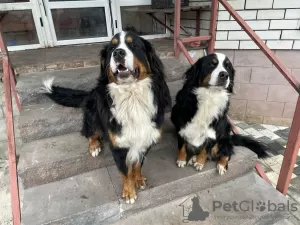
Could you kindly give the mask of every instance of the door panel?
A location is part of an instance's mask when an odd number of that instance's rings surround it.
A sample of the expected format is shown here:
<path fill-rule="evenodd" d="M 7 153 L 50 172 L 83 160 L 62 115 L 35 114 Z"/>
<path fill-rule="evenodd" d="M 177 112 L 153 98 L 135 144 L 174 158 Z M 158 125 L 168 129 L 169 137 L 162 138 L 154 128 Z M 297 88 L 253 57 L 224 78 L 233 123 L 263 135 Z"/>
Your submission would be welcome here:
<path fill-rule="evenodd" d="M 40 19 L 41 15 L 35 0 L 5 0 L 6 3 L 0 3 L 0 22 L 3 35 L 5 41 L 8 47 L 9 51 L 29 49 L 39 48 L 45 46 L 45 39 L 43 33 L 43 28 L 41 24 Z"/>
<path fill-rule="evenodd" d="M 112 37 L 111 18 L 108 1 L 103 0 L 73 1 L 66 1 L 44 0 L 47 18 L 50 28 L 54 45 L 64 45 L 108 41 Z"/>

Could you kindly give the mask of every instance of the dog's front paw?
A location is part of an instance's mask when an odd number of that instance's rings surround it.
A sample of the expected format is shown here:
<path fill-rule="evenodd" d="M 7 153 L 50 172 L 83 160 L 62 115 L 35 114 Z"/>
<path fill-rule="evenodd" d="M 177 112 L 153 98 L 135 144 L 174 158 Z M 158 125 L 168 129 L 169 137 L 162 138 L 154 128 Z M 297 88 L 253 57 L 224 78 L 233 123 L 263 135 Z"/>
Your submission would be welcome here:
<path fill-rule="evenodd" d="M 195 167 L 197 171 L 201 171 L 204 167 L 204 165 L 200 163 L 196 162 L 192 165 Z"/>
<path fill-rule="evenodd" d="M 194 156 L 189 160 L 187 165 L 189 166 L 193 166 L 196 161 L 196 156 Z"/>
<path fill-rule="evenodd" d="M 223 165 L 219 164 L 217 164 L 217 170 L 220 175 L 222 175 L 226 173 L 227 171 L 227 170 Z"/>
<path fill-rule="evenodd" d="M 142 190 L 146 188 L 146 181 L 147 179 L 145 177 L 141 176 L 137 178 L 136 177 L 135 183 L 137 188 L 142 189 Z"/>
<path fill-rule="evenodd" d="M 101 149 L 99 146 L 98 148 L 90 149 L 89 151 L 93 157 L 94 157 L 98 156 L 101 151 Z"/>
<path fill-rule="evenodd" d="M 133 190 L 123 189 L 122 196 L 122 198 L 124 198 L 126 203 L 129 204 L 133 204 L 137 198 L 136 191 L 132 189 Z"/>
<path fill-rule="evenodd" d="M 187 164 L 186 161 L 179 160 L 178 159 L 176 163 L 179 168 L 184 168 L 186 165 Z"/>

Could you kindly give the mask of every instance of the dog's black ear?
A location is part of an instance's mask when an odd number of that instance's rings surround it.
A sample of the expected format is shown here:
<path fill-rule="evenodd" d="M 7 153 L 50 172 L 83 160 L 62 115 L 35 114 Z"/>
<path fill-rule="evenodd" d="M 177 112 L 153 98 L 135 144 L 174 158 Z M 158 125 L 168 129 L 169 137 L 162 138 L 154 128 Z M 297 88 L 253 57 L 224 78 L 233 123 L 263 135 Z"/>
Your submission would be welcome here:
<path fill-rule="evenodd" d="M 196 63 L 195 63 L 186 71 L 184 75 L 185 81 L 184 87 L 185 85 L 187 88 L 191 88 L 194 89 L 195 87 L 199 87 L 199 85 L 203 82 L 201 81 L 205 78 L 202 73 L 203 63 L 203 57 L 199 59 L 198 59 Z"/>
<path fill-rule="evenodd" d="M 100 55 L 100 68 L 101 76 L 105 75 L 106 64 L 107 60 L 107 53 L 108 45 L 106 45 L 100 52 L 99 57 Z"/>
<path fill-rule="evenodd" d="M 162 62 L 159 57 L 158 57 L 152 44 L 148 41 L 142 38 L 141 38 L 144 44 L 146 52 L 147 60 L 149 64 L 150 68 L 153 74 L 154 71 L 156 75 L 157 74 L 164 76 L 164 67 Z"/>
<path fill-rule="evenodd" d="M 227 86 L 227 90 L 229 93 L 233 93 L 234 80 L 235 76 L 235 70 L 232 65 L 233 64 L 230 64 L 229 69 L 229 73 L 230 83 L 228 87 Z"/>
<path fill-rule="evenodd" d="M 171 107 L 172 102 L 171 101 L 170 93 L 167 85 L 165 79 L 164 67 L 162 62 L 156 53 L 154 48 L 150 42 L 142 38 L 141 39 L 144 44 L 146 52 L 147 59 L 152 74 L 153 84 L 155 90 L 153 91 L 157 92 L 158 99 L 157 100 L 160 105 L 164 109 L 167 107 Z"/>

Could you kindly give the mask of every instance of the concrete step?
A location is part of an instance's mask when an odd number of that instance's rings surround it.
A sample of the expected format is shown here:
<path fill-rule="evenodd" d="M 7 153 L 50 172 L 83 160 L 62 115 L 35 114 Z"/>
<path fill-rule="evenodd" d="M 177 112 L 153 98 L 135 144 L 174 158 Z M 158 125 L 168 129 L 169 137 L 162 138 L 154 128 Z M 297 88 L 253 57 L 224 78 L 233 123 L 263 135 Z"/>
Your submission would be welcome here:
<path fill-rule="evenodd" d="M 200 224 L 215 225 L 230 225 L 234 224 L 245 225 L 293 225 L 299 224 L 298 220 L 286 210 L 284 211 L 274 210 L 274 205 L 284 204 L 286 206 L 291 203 L 283 195 L 270 185 L 260 178 L 257 174 L 251 172 L 245 175 L 214 187 L 211 187 L 177 199 L 154 208 L 149 208 L 141 212 L 115 222 L 113 225 L 136 225 L 140 224 L 147 225 L 154 225 L 187 224 L 196 225 Z M 193 200 L 195 197 L 199 199 L 199 204 L 203 211 L 198 211 L 198 216 L 203 214 L 202 220 L 198 217 L 199 221 L 192 221 L 188 216 L 193 208 Z M 260 211 L 256 208 L 259 201 L 267 206 Z M 238 203 L 236 209 L 240 211 L 234 211 L 232 204 L 234 201 Z M 216 205 L 222 204 L 221 208 L 213 208 L 214 203 Z M 273 204 L 268 210 L 268 203 Z M 227 208 L 222 208 L 227 203 Z M 207 212 L 208 217 L 205 217 L 205 212 Z M 241 209 L 239 205 L 242 201 Z M 246 209 L 249 205 L 249 210 Z"/>
<path fill-rule="evenodd" d="M 20 136 L 23 142 L 28 142 L 49 137 L 61 135 L 78 131 L 80 131 L 82 124 L 82 110 L 73 108 L 65 107 L 58 105 L 54 103 L 45 103 L 41 104 L 33 105 L 23 107 L 19 117 L 19 124 Z"/>
<path fill-rule="evenodd" d="M 20 131 L 20 136 L 23 142 L 26 143 L 32 141 L 50 137 L 57 136 L 69 133 L 74 132 L 80 131 L 82 124 L 82 111 L 83 110 L 60 106 L 52 102 L 47 102 L 41 104 L 29 105 L 23 106 L 22 110 L 20 114 L 18 123 Z M 173 101 L 178 91 L 182 85 L 182 80 L 176 80 L 178 81 L 168 82 L 169 87 Z M 44 95 L 41 99 L 45 99 Z"/>
<path fill-rule="evenodd" d="M 50 102 L 50 100 L 45 96 L 41 94 L 41 88 L 43 85 L 43 80 L 51 77 L 55 77 L 55 83 L 65 87 L 88 90 L 92 89 L 96 84 L 97 80 L 96 80 L 100 73 L 100 69 L 97 65 L 97 67 L 93 67 L 55 71 L 47 71 L 36 73 L 27 74 L 18 78 L 17 88 L 20 99 L 22 105 L 29 105 Z M 177 59 L 173 57 L 162 58 L 164 64 L 167 77 L 166 76 L 167 81 L 174 81 L 182 78 L 183 74 L 190 65 Z"/>
<path fill-rule="evenodd" d="M 94 158 L 88 152 L 88 140 L 80 135 L 79 133 L 72 133 L 70 134 L 43 139 L 24 144 L 18 151 L 19 156 L 18 167 L 18 173 L 22 181 L 24 188 L 25 189 L 44 184 L 56 181 L 104 167 L 114 165 L 114 161 L 107 143 L 105 143 L 99 156 Z M 171 132 L 171 127 L 166 122 L 163 135 L 160 142 L 152 148 L 152 152 L 159 149 L 172 148 L 175 152 L 174 144 L 176 144 L 176 136 Z"/>
<path fill-rule="evenodd" d="M 252 152 L 245 148 L 240 147 L 236 148 L 236 152 L 229 164 L 229 170 L 225 175 L 221 176 L 216 172 L 216 162 L 208 162 L 203 171 L 197 172 L 193 167 L 179 168 L 175 165 L 177 149 L 173 141 L 173 147 L 165 147 L 155 151 L 150 151 L 147 157 L 142 171 L 147 178 L 147 188 L 138 192 L 138 198 L 135 204 L 131 205 L 127 205 L 120 197 L 121 191 L 121 178 L 116 166 L 109 166 L 90 172 L 85 173 L 58 181 L 38 186 L 24 190 L 24 197 L 22 213 L 22 224 L 27 225 L 41 225 L 39 224 L 56 225 L 60 224 L 69 225 L 90 225 L 109 224 L 123 218 L 128 218 L 133 215 L 146 209 L 154 208 L 178 198 L 191 195 L 193 193 L 207 189 L 211 190 L 202 193 L 215 193 L 213 187 L 242 176 L 253 170 L 257 157 Z M 239 190 L 241 193 L 240 184 L 251 191 L 254 187 L 255 181 L 247 178 L 241 181 L 235 181 L 234 185 L 228 185 L 228 187 L 222 189 L 223 193 L 227 192 L 233 195 Z M 255 193 L 262 198 L 270 197 L 273 192 L 269 191 L 266 193 Z M 215 194 L 202 194 L 201 198 L 210 200 Z M 244 196 L 246 198 L 248 194 Z"/>

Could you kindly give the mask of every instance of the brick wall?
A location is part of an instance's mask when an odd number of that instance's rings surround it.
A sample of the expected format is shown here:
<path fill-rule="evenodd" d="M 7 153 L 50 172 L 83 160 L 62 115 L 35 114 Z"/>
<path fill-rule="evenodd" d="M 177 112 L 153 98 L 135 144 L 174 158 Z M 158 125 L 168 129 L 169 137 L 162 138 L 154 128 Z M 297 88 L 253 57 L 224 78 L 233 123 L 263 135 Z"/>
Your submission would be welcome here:
<path fill-rule="evenodd" d="M 233 1 L 228 1 L 237 11 L 241 16 L 250 26 L 265 42 L 270 49 L 299 49 L 300 32 L 299 28 L 300 24 L 300 1 L 296 0 L 231 0 Z M 241 27 L 237 24 L 223 7 L 219 5 L 219 10 L 217 30 L 221 33 L 221 37 L 219 34 L 216 39 L 216 46 L 220 49 L 228 49 L 227 45 L 232 46 L 232 49 L 257 49 L 256 45 L 253 43 L 245 32 L 241 30 Z"/>
<path fill-rule="evenodd" d="M 231 98 L 230 114 L 232 118 L 249 122 L 258 123 L 262 123 L 280 125 L 290 125 L 292 120 L 297 98 L 297 93 L 274 66 L 261 51 L 257 50 L 217 50 L 226 54 L 233 63 L 236 70 L 236 76 L 234 94 Z M 300 64 L 298 59 L 300 59 L 300 51 L 282 50 L 276 50 L 275 53 L 290 70 L 295 77 L 300 81 Z"/>
<path fill-rule="evenodd" d="M 219 5 L 216 40 L 216 49 L 227 54 L 233 63 L 236 71 L 235 95 L 232 96 L 232 101 L 230 113 L 233 118 L 249 122 L 274 124 L 279 125 L 290 125 L 294 113 L 297 94 L 285 79 L 257 47 L 254 43 L 223 7 Z M 300 0 L 227 0 L 241 16 L 255 31 L 276 54 L 295 76 L 300 82 Z M 195 34 L 195 14 L 190 12 L 183 12 L 181 16 L 183 25 L 193 34 Z M 210 22 L 210 11 L 203 11 L 200 16 L 201 35 L 208 35 Z M 190 4 L 197 4 L 203 0 L 190 0 Z"/>
<path fill-rule="evenodd" d="M 271 49 L 300 49 L 300 0 L 227 0 L 240 15 L 250 26 L 265 42 Z M 216 46 L 217 49 L 258 49 L 257 47 L 248 36 L 234 20 L 228 12 L 220 4 L 219 6 L 217 27 Z M 181 17 L 182 19 L 182 25 L 185 26 L 193 35 L 195 32 L 195 13 L 190 13 L 183 12 Z M 201 35 L 207 35 L 209 31 L 210 11 L 203 11 L 200 17 Z M 191 0 L 190 3 L 195 5 L 199 2 L 206 2 L 206 0 Z"/>
<path fill-rule="evenodd" d="M 219 5 L 216 42 L 216 49 L 240 49 L 231 52 L 234 65 L 237 71 L 237 77 L 235 89 L 236 94 L 232 98 L 232 103 L 230 113 L 233 118 L 244 120 L 248 122 L 267 123 L 281 125 L 290 125 L 295 108 L 297 94 L 285 79 L 264 55 L 258 50 L 243 50 L 246 49 L 258 49 L 255 44 L 233 19 L 223 7 Z M 236 0 L 234 1 L 228 1 L 237 11 L 250 26 L 265 42 L 269 48 L 274 49 L 276 54 L 285 64 L 296 77 L 300 81 L 300 68 L 298 59 L 300 59 L 300 51 L 295 49 L 300 49 L 300 0 Z M 202 18 L 205 20 L 209 19 L 210 13 L 206 11 Z M 208 32 L 208 30 L 203 30 L 203 32 Z"/>

